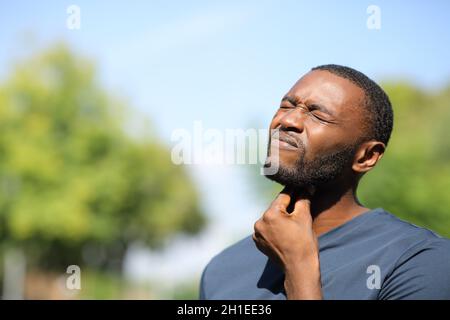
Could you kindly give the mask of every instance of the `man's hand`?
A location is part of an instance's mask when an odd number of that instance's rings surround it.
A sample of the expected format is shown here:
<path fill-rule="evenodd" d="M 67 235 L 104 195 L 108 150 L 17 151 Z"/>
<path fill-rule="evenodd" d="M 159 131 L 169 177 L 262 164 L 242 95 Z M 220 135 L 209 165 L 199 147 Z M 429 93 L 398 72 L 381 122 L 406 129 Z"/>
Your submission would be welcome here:
<path fill-rule="evenodd" d="M 285 272 L 285 287 L 288 299 L 321 299 L 320 271 L 318 242 L 312 228 L 312 217 L 310 211 L 310 202 L 309 198 L 306 194 L 300 195 L 293 195 L 285 188 L 277 197 L 263 215 L 255 224 L 253 238 L 258 249 L 283 268 Z M 293 206 L 293 211 L 289 213 L 288 208 Z"/>

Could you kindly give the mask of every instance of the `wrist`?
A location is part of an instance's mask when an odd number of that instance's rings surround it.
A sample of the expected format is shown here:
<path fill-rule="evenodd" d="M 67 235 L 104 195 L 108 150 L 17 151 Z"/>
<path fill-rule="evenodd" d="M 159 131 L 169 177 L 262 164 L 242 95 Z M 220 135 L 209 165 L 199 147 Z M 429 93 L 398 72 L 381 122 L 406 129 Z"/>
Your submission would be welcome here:
<path fill-rule="evenodd" d="M 284 270 L 287 275 L 291 274 L 295 275 L 296 274 L 302 273 L 302 271 L 314 269 L 318 270 L 320 269 L 319 254 L 318 250 L 312 250 L 306 254 L 305 253 L 297 255 L 293 255 L 289 258 L 284 260 L 283 267 Z"/>
<path fill-rule="evenodd" d="M 285 290 L 286 294 L 288 300 L 318 300 L 322 299 L 322 295 L 321 286 L 320 275 L 319 277 L 309 278 L 304 278 L 300 280 L 292 278 L 285 278 L 284 285 Z"/>
<path fill-rule="evenodd" d="M 318 255 L 313 255 L 308 258 L 293 262 L 285 266 L 285 276 L 284 285 L 286 293 L 288 299 L 322 299 L 321 287 L 320 265 Z"/>

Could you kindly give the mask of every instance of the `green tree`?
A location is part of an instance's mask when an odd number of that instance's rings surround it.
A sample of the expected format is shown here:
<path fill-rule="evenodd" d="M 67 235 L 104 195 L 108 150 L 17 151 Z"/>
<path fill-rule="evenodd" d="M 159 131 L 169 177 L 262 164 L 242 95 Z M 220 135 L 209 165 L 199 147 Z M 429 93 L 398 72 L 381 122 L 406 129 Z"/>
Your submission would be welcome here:
<path fill-rule="evenodd" d="M 172 164 L 169 151 L 153 134 L 143 133 L 141 138 L 132 138 L 125 128 L 130 125 L 130 109 L 102 89 L 96 77 L 93 63 L 77 56 L 64 45 L 59 44 L 16 65 L 11 74 L 0 87 L 0 235 L 3 248 L 16 247 L 23 249 L 31 267 L 62 270 L 70 264 L 88 264 L 100 270 L 120 270 L 125 252 L 132 242 L 140 242 L 152 247 L 159 247 L 169 238 L 180 231 L 193 234 L 201 230 L 206 221 L 198 203 L 198 196 L 191 180 L 183 167 Z"/>

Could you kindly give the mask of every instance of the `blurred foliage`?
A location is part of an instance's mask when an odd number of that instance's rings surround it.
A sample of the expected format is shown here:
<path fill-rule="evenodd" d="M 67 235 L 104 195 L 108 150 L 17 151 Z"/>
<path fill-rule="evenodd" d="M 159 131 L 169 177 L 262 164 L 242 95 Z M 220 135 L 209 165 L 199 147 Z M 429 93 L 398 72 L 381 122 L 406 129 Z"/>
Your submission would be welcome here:
<path fill-rule="evenodd" d="M 406 81 L 384 82 L 383 87 L 390 97 L 394 111 L 394 129 L 385 155 L 375 168 L 363 177 L 358 188 L 358 197 L 365 206 L 372 208 L 381 207 L 402 219 L 417 225 L 429 228 L 443 236 L 450 237 L 450 179 L 450 85 L 440 90 L 435 91 L 422 89 Z M 258 196 L 269 203 L 283 187 L 264 178 L 259 175 L 259 166 L 254 166 L 251 171 L 251 177 L 258 191 Z"/>
<path fill-rule="evenodd" d="M 172 164 L 169 150 L 153 135 L 146 133 L 134 139 L 126 129 L 131 109 L 101 88 L 96 78 L 94 64 L 77 56 L 64 45 L 58 44 L 48 50 L 17 64 L 7 79 L 0 86 L 0 237 L 3 248 L 10 246 L 22 248 L 26 253 L 28 264 L 46 269 L 64 270 L 70 264 L 87 264 L 98 269 L 120 269 L 128 244 L 138 241 L 152 247 L 159 247 L 171 236 L 179 232 L 194 234 L 205 225 L 205 217 L 199 207 L 198 196 L 190 179 L 183 167 Z"/>
<path fill-rule="evenodd" d="M 385 155 L 375 169 L 370 172 L 362 179 L 358 194 L 362 202 L 369 207 L 382 207 L 399 217 L 415 224 L 429 228 L 446 237 L 450 237 L 450 162 L 450 127 L 450 86 L 437 92 L 426 91 L 405 82 L 387 83 L 383 85 L 391 100 L 394 110 L 394 130 Z"/>
<path fill-rule="evenodd" d="M 106 272 L 99 273 L 94 270 L 83 270 L 83 275 L 82 290 L 79 291 L 79 296 L 75 297 L 82 300 L 90 299 L 102 300 L 109 299 L 152 299 L 156 298 L 154 294 L 152 294 L 152 289 L 148 284 L 144 283 L 139 284 L 134 282 L 128 281 L 123 278 L 119 277 L 114 273 Z"/>
<path fill-rule="evenodd" d="M 196 280 L 188 283 L 183 283 L 177 286 L 173 294 L 170 298 L 170 299 L 177 300 L 198 300 L 199 296 L 199 286 L 200 280 L 198 279 L 194 279 Z"/>

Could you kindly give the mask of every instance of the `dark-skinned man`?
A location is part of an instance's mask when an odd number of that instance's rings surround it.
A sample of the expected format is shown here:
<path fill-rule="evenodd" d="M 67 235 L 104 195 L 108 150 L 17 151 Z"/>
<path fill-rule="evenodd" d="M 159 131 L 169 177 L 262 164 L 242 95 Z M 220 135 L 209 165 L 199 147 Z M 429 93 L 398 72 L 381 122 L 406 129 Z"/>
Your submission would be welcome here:
<path fill-rule="evenodd" d="M 401 220 L 382 208 L 369 209 L 360 203 L 356 195 L 358 183 L 364 174 L 374 168 L 384 155 L 393 127 L 393 111 L 388 97 L 378 85 L 362 73 L 351 68 L 337 65 L 323 65 L 313 69 L 301 78 L 285 95 L 271 122 L 267 161 L 265 165 L 266 177 L 285 186 L 254 226 L 254 233 L 216 255 L 203 271 L 200 288 L 200 299 L 450 299 L 450 241 L 428 230 Z"/>

